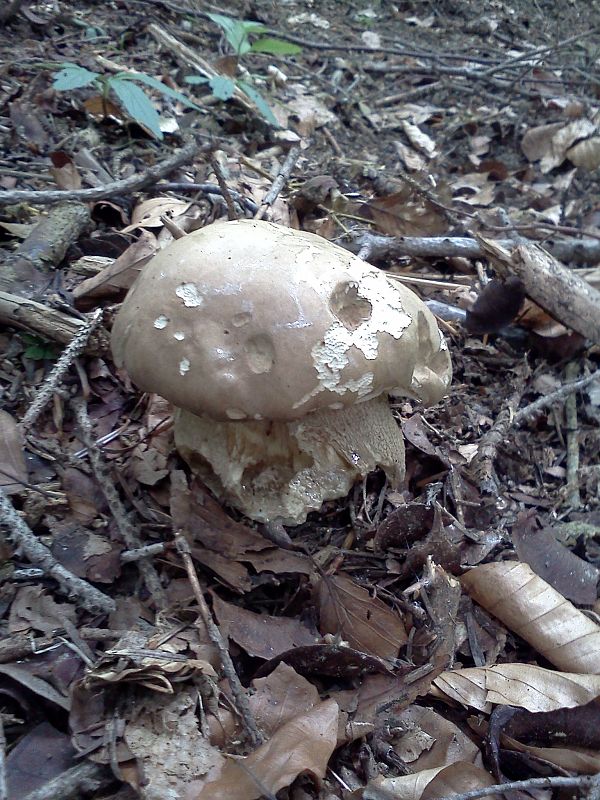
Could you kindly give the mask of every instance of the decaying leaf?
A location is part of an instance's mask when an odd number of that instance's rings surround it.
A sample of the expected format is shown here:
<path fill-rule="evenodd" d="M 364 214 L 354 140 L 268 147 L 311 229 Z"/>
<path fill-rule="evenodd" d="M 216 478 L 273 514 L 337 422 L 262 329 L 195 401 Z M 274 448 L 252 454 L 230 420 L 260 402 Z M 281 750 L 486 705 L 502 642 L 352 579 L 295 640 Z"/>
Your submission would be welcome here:
<path fill-rule="evenodd" d="M 565 123 L 563 122 L 553 123 L 532 128 L 525 133 L 521 145 L 525 155 L 529 161 L 540 161 L 541 172 L 546 173 L 558 166 L 566 159 L 569 150 L 579 139 L 585 139 L 595 133 L 596 125 L 588 119 L 582 118 Z"/>
<path fill-rule="evenodd" d="M 407 641 L 407 634 L 401 617 L 378 598 L 372 597 L 367 590 L 343 575 L 329 577 L 323 577 L 318 584 L 317 594 L 320 611 L 320 629 L 323 634 L 327 633 L 339 636 L 357 650 L 377 656 L 383 659 L 395 659 L 398 655 L 400 647 Z"/>
<path fill-rule="evenodd" d="M 533 712 L 548 711 L 566 707 L 572 707 L 586 704 L 600 694 L 600 676 L 593 675 L 558 672 L 527 664 L 501 664 L 490 667 L 461 669 L 445 672 L 434 680 L 435 686 L 447 696 L 466 706 L 470 706 L 481 711 L 489 710 L 491 704 L 518 706 Z"/>
<path fill-rule="evenodd" d="M 461 579 L 464 588 L 479 604 L 502 621 L 504 625 L 530 643 L 537 651 L 560 669 L 573 672 L 590 673 L 600 672 L 600 627 L 575 607 L 547 583 L 534 573 L 529 565 L 519 562 L 502 562 L 482 565 L 474 568 Z"/>
<path fill-rule="evenodd" d="M 268 741 L 239 762 L 232 759 L 214 767 L 209 773 L 205 781 L 194 781 L 185 793 L 186 800 L 256 800 L 267 791 L 274 794 L 282 788 L 290 785 L 297 776 L 306 772 L 316 779 L 324 778 L 328 762 L 337 742 L 339 707 L 332 699 L 317 703 L 310 711 L 296 716 L 284 723 Z"/>
<path fill-rule="evenodd" d="M 316 643 L 319 637 L 310 631 L 300 620 L 289 618 L 258 614 L 238 606 L 225 602 L 213 593 L 213 609 L 219 623 L 222 634 L 229 637 L 239 645 L 250 655 L 268 660 L 292 648 Z"/>

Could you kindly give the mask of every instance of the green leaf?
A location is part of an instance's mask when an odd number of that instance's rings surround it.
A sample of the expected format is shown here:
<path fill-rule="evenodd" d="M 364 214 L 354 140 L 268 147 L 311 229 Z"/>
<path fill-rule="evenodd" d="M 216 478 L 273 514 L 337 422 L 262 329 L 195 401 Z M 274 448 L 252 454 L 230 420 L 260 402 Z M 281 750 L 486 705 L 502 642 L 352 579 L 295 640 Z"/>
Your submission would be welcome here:
<path fill-rule="evenodd" d="M 207 16 L 222 29 L 229 44 L 237 55 L 243 55 L 250 51 L 251 47 L 248 38 L 248 33 L 261 33 L 265 31 L 266 27 L 260 23 L 251 21 L 241 21 L 233 18 L 218 14 L 208 13 Z"/>
<path fill-rule="evenodd" d="M 157 79 L 144 73 L 119 73 L 116 77 L 122 80 L 129 80 L 138 81 L 158 90 L 164 95 L 168 96 L 181 102 L 187 106 L 199 111 L 202 110 L 184 95 L 168 86 Z"/>
<path fill-rule="evenodd" d="M 275 38 L 267 38 L 259 39 L 252 44 L 250 50 L 254 52 L 266 53 L 274 55 L 297 55 L 302 52 L 302 48 L 295 44 Z"/>
<path fill-rule="evenodd" d="M 71 63 L 64 63 L 61 70 L 54 75 L 53 88 L 59 91 L 67 91 L 83 87 L 90 84 L 100 77 L 100 74 Z"/>
<path fill-rule="evenodd" d="M 213 94 L 217 98 L 225 101 L 230 99 L 234 93 L 236 87 L 233 80 L 225 76 L 216 76 L 210 79 L 209 84 Z"/>
<path fill-rule="evenodd" d="M 209 79 L 205 77 L 196 75 L 185 76 L 184 81 L 187 83 L 194 85 L 204 84 L 208 83 Z"/>
<path fill-rule="evenodd" d="M 129 80 L 123 80 L 117 77 L 109 78 L 109 86 L 115 93 L 123 107 L 131 118 L 149 130 L 157 139 L 162 140 L 163 136 L 160 126 L 160 118 L 152 103 L 140 87 L 136 85 Z"/>
<path fill-rule="evenodd" d="M 279 128 L 281 127 L 274 115 L 270 107 L 259 92 L 252 85 L 242 81 L 238 81 L 237 84 L 240 89 L 244 92 L 255 105 L 263 117 L 274 127 Z"/>

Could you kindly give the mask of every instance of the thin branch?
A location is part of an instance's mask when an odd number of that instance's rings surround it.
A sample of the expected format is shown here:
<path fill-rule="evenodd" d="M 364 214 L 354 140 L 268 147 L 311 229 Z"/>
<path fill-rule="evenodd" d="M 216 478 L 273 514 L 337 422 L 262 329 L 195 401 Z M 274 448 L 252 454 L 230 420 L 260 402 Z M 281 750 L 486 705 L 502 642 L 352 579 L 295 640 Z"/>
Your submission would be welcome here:
<path fill-rule="evenodd" d="M 103 314 L 102 309 L 97 309 L 89 317 L 65 349 L 42 384 L 35 397 L 21 421 L 21 427 L 25 431 L 33 425 L 53 395 L 64 376 L 75 360 L 85 349 L 92 332 L 101 325 Z"/>
<path fill-rule="evenodd" d="M 48 576 L 55 579 L 65 594 L 76 597 L 79 601 L 82 607 L 94 614 L 101 613 L 110 613 L 116 609 L 115 601 L 98 590 L 87 582 L 73 574 L 57 562 L 50 550 L 35 536 L 25 521 L 17 512 L 2 490 L 0 488 L 0 521 L 8 527 L 8 534 L 32 565 L 39 567 Z"/>
<path fill-rule="evenodd" d="M 114 782 L 114 777 L 107 767 L 89 762 L 83 762 L 63 772 L 38 789 L 25 796 L 21 800 L 78 800 L 84 795 L 95 793 L 100 789 L 106 787 Z"/>
<path fill-rule="evenodd" d="M 269 191 L 267 192 L 254 216 L 255 219 L 264 219 L 268 209 L 271 207 L 281 192 L 289 179 L 292 171 L 301 152 L 300 144 L 295 144 L 290 149 L 284 162 Z"/>
<path fill-rule="evenodd" d="M 241 684 L 236 672 L 227 647 L 206 603 L 192 559 L 189 544 L 181 532 L 176 532 L 175 537 L 175 544 L 185 566 L 194 595 L 199 607 L 199 611 L 209 636 L 212 641 L 218 649 L 224 673 L 228 680 L 240 714 L 252 744 L 259 745 L 263 743 L 264 738 L 257 725 L 249 705 L 247 696 Z"/>
<path fill-rule="evenodd" d="M 155 191 L 170 191 L 182 193 L 195 192 L 199 192 L 208 196 L 215 195 L 223 198 L 223 194 L 219 185 L 208 182 L 203 183 L 183 182 L 162 182 L 155 185 Z M 228 188 L 229 195 L 244 209 L 253 214 L 257 212 L 258 208 L 257 204 L 252 200 L 244 196 L 235 190 Z"/>
<path fill-rule="evenodd" d="M 232 196 L 228 187 L 223 170 L 219 162 L 214 153 L 211 153 L 209 161 L 210 165 L 214 172 L 227 208 L 228 216 L 229 221 L 233 221 L 238 219 Z"/>
<path fill-rule="evenodd" d="M 8 796 L 6 773 L 6 740 L 2 715 L 0 712 L 0 800 L 7 800 Z"/>
<path fill-rule="evenodd" d="M 579 443 L 579 430 L 577 410 L 577 399 L 575 393 L 571 393 L 566 397 L 565 406 L 565 420 L 567 447 L 566 490 L 566 502 L 574 511 L 581 507 L 581 498 L 579 488 L 579 466 L 580 462 Z M 565 379 L 570 382 L 578 375 L 578 365 L 577 361 L 570 361 L 565 368 Z"/>
<path fill-rule="evenodd" d="M 598 787 L 599 775 L 582 775 L 574 777 L 553 777 L 535 778 L 498 784 L 451 795 L 439 800 L 474 800 L 497 793 L 512 791 L 524 791 L 536 788 L 579 788 L 585 790 Z"/>
<path fill-rule="evenodd" d="M 487 494 L 496 494 L 498 490 L 497 480 L 495 476 L 494 465 L 498 446 L 506 437 L 514 422 L 515 414 L 524 392 L 526 376 L 519 376 L 514 381 L 516 385 L 514 390 L 503 406 L 492 426 L 479 440 L 477 453 L 471 464 L 471 470 L 476 477 L 480 490 Z"/>
<path fill-rule="evenodd" d="M 25 202 L 40 205 L 47 205 L 66 200 L 94 201 L 109 198 L 121 194 L 129 194 L 142 189 L 154 183 L 180 166 L 191 161 L 196 155 L 209 149 L 208 145 L 202 146 L 195 141 L 188 143 L 180 150 L 169 158 L 159 163 L 140 174 L 136 173 L 130 177 L 97 187 L 70 191 L 56 190 L 16 190 L 0 191 L 0 206 Z"/>
<path fill-rule="evenodd" d="M 361 252 L 366 260 L 381 260 L 406 256 L 426 258 L 439 258 L 462 257 L 471 259 L 484 257 L 483 249 L 477 241 L 470 237 L 443 236 L 429 237 L 410 237 L 406 236 L 392 237 L 375 234 L 367 231 L 361 233 L 352 243 L 342 244 L 353 252 Z M 538 243 L 563 263 L 571 261 L 584 264 L 596 264 L 600 262 L 600 240 L 592 238 L 578 239 L 559 239 L 551 238 Z M 498 245 L 509 250 L 513 249 L 520 243 L 512 239 L 495 240 Z"/>
<path fill-rule="evenodd" d="M 542 397 L 526 406 L 515 414 L 514 421 L 514 425 L 519 425 L 540 411 L 552 405 L 556 402 L 562 401 L 572 393 L 587 386 L 591 383 L 600 379 L 600 369 L 585 377 L 573 382 L 565 384 L 557 390 L 547 395 Z"/>
<path fill-rule="evenodd" d="M 72 404 L 74 408 L 82 440 L 87 450 L 94 475 L 113 515 L 120 533 L 126 545 L 129 550 L 138 550 L 142 545 L 140 539 L 121 500 L 94 440 L 91 422 L 88 415 L 85 402 L 81 400 L 73 400 Z M 158 609 L 165 607 L 167 603 L 166 596 L 158 575 L 148 555 L 138 560 L 138 567 L 147 589 L 153 598 Z"/>

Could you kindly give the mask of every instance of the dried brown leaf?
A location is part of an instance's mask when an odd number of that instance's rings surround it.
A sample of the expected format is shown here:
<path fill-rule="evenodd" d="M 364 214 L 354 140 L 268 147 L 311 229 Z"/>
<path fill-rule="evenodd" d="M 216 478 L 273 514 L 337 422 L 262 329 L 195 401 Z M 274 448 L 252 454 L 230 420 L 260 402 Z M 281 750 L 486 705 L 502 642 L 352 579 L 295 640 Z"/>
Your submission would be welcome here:
<path fill-rule="evenodd" d="M 395 659 L 398 655 L 399 649 L 407 640 L 407 633 L 401 617 L 378 598 L 373 596 L 363 587 L 343 575 L 322 578 L 317 587 L 317 595 L 320 611 L 320 629 L 322 633 L 338 635 L 355 649 L 386 659 Z"/>
<path fill-rule="evenodd" d="M 470 706 L 482 711 L 489 710 L 489 704 L 518 706 L 533 712 L 551 711 L 560 708 L 568 708 L 583 705 L 596 698 L 600 693 L 600 676 L 593 675 L 558 672 L 527 664 L 502 664 L 483 668 L 469 668 L 444 672 L 434 680 L 435 686 L 447 696 L 466 706 Z"/>
<path fill-rule="evenodd" d="M 529 565 L 519 562 L 502 562 L 477 566 L 461 579 L 464 588 L 479 604 L 502 621 L 504 625 L 524 639 L 542 655 L 561 670 L 580 673 L 600 673 L 600 627 L 575 607 L 545 581 L 535 574 Z"/>
<path fill-rule="evenodd" d="M 0 486 L 5 493 L 9 495 L 20 491 L 29 479 L 25 460 L 23 437 L 16 421 L 13 416 L 6 411 L 0 409 Z"/>
<path fill-rule="evenodd" d="M 213 593 L 213 606 L 222 634 L 232 639 L 250 655 L 269 660 L 294 647 L 315 644 L 319 638 L 297 619 L 257 614 L 244 608 L 226 602 Z"/>
<path fill-rule="evenodd" d="M 186 800 L 256 800 L 267 792 L 274 794 L 282 788 L 290 785 L 299 774 L 308 773 L 318 780 L 324 777 L 328 762 L 337 742 L 339 707 L 332 699 L 319 703 L 310 710 L 294 717 L 277 730 L 270 740 L 242 760 L 230 760 L 212 769 L 205 781 L 194 781 L 187 790 L 185 796 Z"/>

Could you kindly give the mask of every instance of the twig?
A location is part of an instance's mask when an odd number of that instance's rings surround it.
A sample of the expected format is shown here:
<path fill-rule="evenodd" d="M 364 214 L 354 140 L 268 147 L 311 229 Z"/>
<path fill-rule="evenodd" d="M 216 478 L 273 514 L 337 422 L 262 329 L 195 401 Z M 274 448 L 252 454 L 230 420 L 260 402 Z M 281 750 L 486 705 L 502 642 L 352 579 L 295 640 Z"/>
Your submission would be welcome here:
<path fill-rule="evenodd" d="M 169 191 L 185 193 L 192 192 L 199 192 L 209 196 L 211 195 L 224 196 L 219 185 L 208 182 L 203 183 L 173 182 L 162 182 L 155 186 L 155 191 Z M 257 204 L 252 200 L 244 196 L 235 190 L 228 188 L 229 195 L 244 209 L 253 214 L 257 212 L 258 208 Z"/>
<path fill-rule="evenodd" d="M 235 209 L 233 199 L 228 187 L 228 186 L 221 166 L 213 151 L 211 154 L 209 159 L 210 165 L 214 172 L 221 191 L 221 194 L 225 201 L 227 207 L 228 219 L 231 221 L 237 220 L 238 216 Z"/>
<path fill-rule="evenodd" d="M 565 404 L 565 415 L 567 446 L 566 491 L 567 504 L 574 510 L 581 508 L 581 498 L 579 488 L 579 465 L 580 461 L 579 450 L 579 431 L 577 409 L 576 394 L 572 393 L 567 396 Z M 578 362 L 570 361 L 565 368 L 565 379 L 570 382 L 578 375 Z"/>
<path fill-rule="evenodd" d="M 228 680 L 240 714 L 252 744 L 259 745 L 263 743 L 264 738 L 257 725 L 249 705 L 247 696 L 241 684 L 236 672 L 228 650 L 219 629 L 213 620 L 209 609 L 206 603 L 192 559 L 189 544 L 181 532 L 175 532 L 175 539 L 176 546 L 185 566 L 194 595 L 199 607 L 200 615 L 206 627 L 209 637 L 218 649 L 224 673 Z"/>
<path fill-rule="evenodd" d="M 477 453 L 471 465 L 472 472 L 476 477 L 480 490 L 486 494 L 496 494 L 498 489 L 494 468 L 494 463 L 498 446 L 506 437 L 510 427 L 514 424 L 515 414 L 524 392 L 526 376 L 521 376 L 516 379 L 516 388 L 503 406 L 491 428 L 480 438 Z"/>
<path fill-rule="evenodd" d="M 84 350 L 91 334 L 101 324 L 103 313 L 102 309 L 97 309 L 88 318 L 86 322 L 80 329 L 63 352 L 42 384 L 35 397 L 21 421 L 21 428 L 26 431 L 33 425 L 49 401 L 72 363 Z"/>
<path fill-rule="evenodd" d="M 96 764 L 89 762 L 83 762 L 63 772 L 40 788 L 26 795 L 22 800 L 78 800 L 85 794 L 95 793 L 100 789 L 108 786 L 114 781 L 114 777 L 106 766 Z"/>
<path fill-rule="evenodd" d="M 120 498 L 112 480 L 106 469 L 100 453 L 94 441 L 91 423 L 84 400 L 72 400 L 83 443 L 87 449 L 93 473 L 107 502 L 122 537 L 128 549 L 133 550 L 141 548 L 141 541 Z M 167 605 L 166 596 L 158 575 L 150 559 L 146 557 L 138 561 L 139 569 L 147 589 L 153 598 L 158 609 Z"/>
<path fill-rule="evenodd" d="M 93 201 L 112 197 L 119 194 L 128 194 L 142 189 L 154 183 L 178 167 L 192 160 L 198 153 L 208 150 L 208 146 L 202 146 L 195 142 L 189 142 L 180 150 L 172 156 L 150 168 L 141 174 L 137 173 L 127 178 L 97 187 L 70 191 L 54 190 L 41 191 L 25 190 L 18 190 L 0 191 L 0 205 L 5 205 L 23 202 L 27 202 L 38 205 L 46 205 L 67 200 Z"/>
<path fill-rule="evenodd" d="M 599 775 L 582 775 L 574 777 L 556 777 L 534 778 L 518 781 L 514 781 L 471 790 L 439 799 L 442 800 L 473 800 L 493 794 L 511 791 L 524 791 L 536 788 L 563 788 L 578 787 L 584 790 L 598 787 Z"/>
<path fill-rule="evenodd" d="M 0 800 L 7 800 L 8 796 L 6 773 L 6 740 L 2 715 L 0 712 Z"/>
<path fill-rule="evenodd" d="M 562 401 L 572 393 L 587 386 L 591 383 L 600 379 L 600 369 L 585 377 L 571 383 L 565 384 L 557 390 L 531 403 L 516 413 L 513 420 L 515 425 L 520 425 L 530 417 L 534 416 L 538 412 L 552 405 L 556 402 Z"/>
<path fill-rule="evenodd" d="M 159 555 L 164 553 L 166 549 L 166 545 L 162 543 L 156 543 L 143 546 L 139 548 L 125 551 L 121 554 L 120 559 L 122 563 L 128 563 L 136 561 L 156 555 Z"/>
<path fill-rule="evenodd" d="M 254 216 L 255 219 L 264 219 L 267 211 L 273 204 L 289 179 L 292 171 L 301 152 L 300 144 L 296 144 L 291 147 L 283 164 L 270 189 L 266 194 L 257 211 Z"/>
<path fill-rule="evenodd" d="M 39 567 L 49 576 L 55 579 L 64 592 L 77 598 L 85 609 L 95 614 L 100 613 L 110 613 L 116 609 L 116 605 L 113 599 L 107 596 L 85 581 L 70 572 L 56 561 L 50 550 L 35 536 L 25 521 L 17 512 L 2 490 L 0 490 L 0 521 L 8 526 L 8 534 L 27 558 L 31 564 Z"/>

